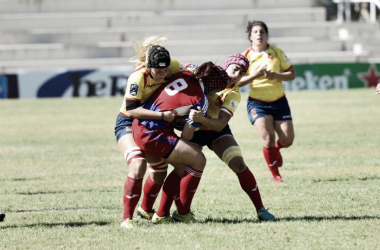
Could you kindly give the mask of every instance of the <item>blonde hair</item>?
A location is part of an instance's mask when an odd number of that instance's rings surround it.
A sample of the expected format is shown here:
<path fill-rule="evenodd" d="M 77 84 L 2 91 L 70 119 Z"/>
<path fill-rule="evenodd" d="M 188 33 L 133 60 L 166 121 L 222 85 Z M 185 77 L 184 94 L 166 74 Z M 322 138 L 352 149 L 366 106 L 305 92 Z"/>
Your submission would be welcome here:
<path fill-rule="evenodd" d="M 155 36 L 147 36 L 149 37 L 145 37 L 142 41 L 137 41 L 134 39 L 131 40 L 132 43 L 135 51 L 135 56 L 129 59 L 130 62 L 133 62 L 137 64 L 146 64 L 146 60 L 148 57 L 147 55 L 151 47 L 155 45 L 160 45 L 164 42 L 168 40 L 167 36 L 163 37 Z"/>

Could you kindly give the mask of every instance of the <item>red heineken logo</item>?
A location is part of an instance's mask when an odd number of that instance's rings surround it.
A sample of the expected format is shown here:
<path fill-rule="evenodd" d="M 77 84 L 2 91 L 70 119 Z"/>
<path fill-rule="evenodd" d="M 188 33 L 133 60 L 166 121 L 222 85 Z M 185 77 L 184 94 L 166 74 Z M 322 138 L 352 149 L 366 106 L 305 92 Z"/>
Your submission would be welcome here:
<path fill-rule="evenodd" d="M 376 66 L 372 64 L 369 69 L 366 73 L 358 73 L 358 78 L 362 80 L 365 86 L 365 87 L 369 88 L 370 87 L 376 87 L 377 84 L 380 79 L 380 72 L 377 72 Z"/>

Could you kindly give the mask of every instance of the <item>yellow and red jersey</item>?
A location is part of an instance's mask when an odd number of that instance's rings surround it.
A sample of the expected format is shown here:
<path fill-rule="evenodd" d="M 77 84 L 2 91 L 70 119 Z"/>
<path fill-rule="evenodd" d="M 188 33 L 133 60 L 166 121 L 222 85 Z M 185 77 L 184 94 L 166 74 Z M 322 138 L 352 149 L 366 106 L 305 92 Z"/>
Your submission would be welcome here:
<path fill-rule="evenodd" d="M 244 55 L 249 59 L 250 65 L 246 75 L 250 75 L 254 70 L 257 66 L 267 65 L 267 71 L 271 71 L 279 73 L 290 70 L 293 66 L 285 54 L 282 50 L 272 45 L 268 44 L 267 50 L 263 52 L 259 53 L 254 52 L 251 47 L 242 53 Z M 283 86 L 281 81 L 277 79 L 267 79 L 265 75 L 255 78 L 250 84 L 250 90 L 249 94 L 250 98 L 261 101 L 266 102 L 272 102 L 277 100 L 281 98 L 285 95 Z"/>
<path fill-rule="evenodd" d="M 224 89 L 224 90 L 208 93 L 207 97 L 209 104 L 208 110 L 207 112 L 207 116 L 211 118 L 217 119 L 220 111 L 226 112 L 232 116 L 236 110 L 241 100 L 241 96 L 239 88 L 236 84 L 233 87 Z"/>
<path fill-rule="evenodd" d="M 131 74 L 128 79 L 127 85 L 125 91 L 124 99 L 122 105 L 119 112 L 127 116 L 126 111 L 126 100 L 133 100 L 138 101 L 142 104 L 148 100 L 152 95 L 164 82 L 158 82 L 153 79 L 149 74 L 147 68 L 144 64 L 139 64 Z M 172 58 L 169 67 L 169 72 L 166 78 L 168 79 L 179 72 L 183 70 L 182 67 L 178 61 Z"/>

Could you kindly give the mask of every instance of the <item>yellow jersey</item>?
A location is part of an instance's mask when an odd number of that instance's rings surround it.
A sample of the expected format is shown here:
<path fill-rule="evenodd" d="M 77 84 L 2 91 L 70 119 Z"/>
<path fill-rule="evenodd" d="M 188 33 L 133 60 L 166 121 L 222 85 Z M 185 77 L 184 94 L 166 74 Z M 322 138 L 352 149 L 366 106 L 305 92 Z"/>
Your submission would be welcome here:
<path fill-rule="evenodd" d="M 239 88 L 236 84 L 233 87 L 224 89 L 224 90 L 208 93 L 207 97 L 209 104 L 208 110 L 207 112 L 207 116 L 211 118 L 217 119 L 219 115 L 219 112 L 222 111 L 227 113 L 233 116 L 241 100 L 241 96 Z"/>
<path fill-rule="evenodd" d="M 126 111 L 126 100 L 133 100 L 138 101 L 142 104 L 148 100 L 152 95 L 164 82 L 158 82 L 153 79 L 149 74 L 146 65 L 140 63 L 131 74 L 128 79 L 123 102 L 120 109 L 120 113 L 127 116 Z M 168 79 L 179 72 L 183 70 L 183 69 L 179 62 L 175 59 L 171 59 L 169 68 L 169 72 L 166 78 Z"/>
<path fill-rule="evenodd" d="M 263 52 L 259 53 L 254 52 L 251 47 L 242 53 L 244 55 L 249 59 L 250 65 L 246 75 L 250 75 L 254 70 L 258 66 L 266 64 L 268 71 L 273 71 L 279 73 L 290 70 L 293 66 L 290 61 L 282 50 L 272 45 L 268 44 L 267 50 Z M 285 95 L 284 89 L 281 81 L 277 79 L 267 79 L 265 75 L 255 78 L 250 84 L 250 88 L 249 97 L 255 100 L 266 102 L 272 102 L 277 100 L 281 98 Z"/>

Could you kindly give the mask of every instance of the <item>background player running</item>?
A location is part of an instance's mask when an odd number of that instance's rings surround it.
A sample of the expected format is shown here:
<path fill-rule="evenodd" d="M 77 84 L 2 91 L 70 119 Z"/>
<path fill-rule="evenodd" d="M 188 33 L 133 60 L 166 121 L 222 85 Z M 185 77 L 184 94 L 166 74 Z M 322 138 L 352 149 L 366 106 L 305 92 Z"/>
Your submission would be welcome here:
<path fill-rule="evenodd" d="M 241 54 L 246 56 L 250 62 L 250 66 L 245 76 L 240 80 L 239 87 L 250 83 L 250 89 L 247 107 L 247 111 L 250 122 L 253 124 L 262 140 L 263 146 L 263 154 L 269 169 L 273 176 L 275 184 L 283 181 L 278 169 L 284 163 L 280 151 L 281 148 L 286 148 L 292 145 L 295 136 L 290 108 L 283 89 L 282 81 L 289 81 L 294 79 L 296 75 L 293 66 L 282 50 L 268 43 L 268 29 L 265 23 L 260 21 L 248 22 L 247 28 L 248 38 L 251 42 L 251 46 Z M 276 133 L 278 137 L 276 141 Z"/>

